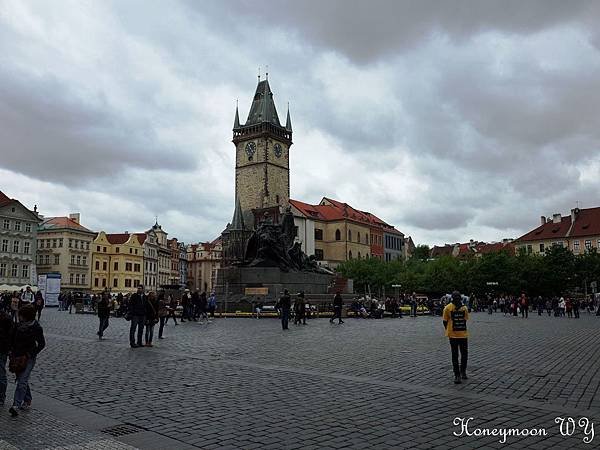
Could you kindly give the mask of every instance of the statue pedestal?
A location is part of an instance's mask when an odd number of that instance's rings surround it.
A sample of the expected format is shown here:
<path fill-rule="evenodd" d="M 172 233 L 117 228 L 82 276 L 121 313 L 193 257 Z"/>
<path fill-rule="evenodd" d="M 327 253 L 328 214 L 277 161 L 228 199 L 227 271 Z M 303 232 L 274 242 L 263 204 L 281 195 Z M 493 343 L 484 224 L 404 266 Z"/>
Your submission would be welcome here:
<path fill-rule="evenodd" d="M 219 268 L 217 274 L 216 293 L 221 302 L 222 302 L 227 291 L 231 302 L 250 302 L 259 297 L 261 302 L 276 302 L 286 288 L 292 296 L 303 290 L 307 294 L 327 294 L 334 277 L 331 275 L 312 272 L 294 271 L 284 272 L 276 267 L 233 267 Z M 258 292 L 257 288 L 264 288 L 259 291 L 267 293 L 257 295 L 250 292 Z M 245 288 L 253 288 L 248 294 Z"/>

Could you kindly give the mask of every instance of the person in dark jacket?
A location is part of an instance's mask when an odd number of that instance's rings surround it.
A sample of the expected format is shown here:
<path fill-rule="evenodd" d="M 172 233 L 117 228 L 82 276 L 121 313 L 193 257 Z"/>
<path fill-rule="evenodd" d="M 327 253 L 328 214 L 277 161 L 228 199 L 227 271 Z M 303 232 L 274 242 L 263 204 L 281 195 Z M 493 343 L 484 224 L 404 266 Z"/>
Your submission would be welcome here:
<path fill-rule="evenodd" d="M 136 293 L 132 294 L 129 300 L 128 310 L 131 320 L 129 339 L 131 348 L 142 347 L 142 337 L 144 333 L 145 318 L 146 312 L 146 297 L 144 293 L 144 286 L 139 285 Z M 136 328 L 137 330 L 137 342 L 136 339 Z"/>
<path fill-rule="evenodd" d="M 9 314 L 5 310 L 1 310 L 0 313 L 0 406 L 4 405 L 7 386 L 6 364 L 11 346 L 11 342 L 14 328 L 13 321 Z"/>
<path fill-rule="evenodd" d="M 344 323 L 344 322 L 341 317 L 342 313 L 343 301 L 342 297 L 339 291 L 335 294 L 333 302 L 334 312 L 334 316 L 330 319 L 330 323 L 333 323 L 336 318 L 338 318 L 338 323 L 340 324 Z"/>
<path fill-rule="evenodd" d="M 283 294 L 280 298 L 277 306 L 280 311 L 282 327 L 283 331 L 288 329 L 289 318 L 291 306 L 291 298 L 288 290 L 285 289 Z"/>
<path fill-rule="evenodd" d="M 148 296 L 145 297 L 145 303 L 146 307 L 145 312 L 145 347 L 152 347 L 153 333 L 155 324 L 159 321 L 158 316 L 159 306 L 158 301 L 154 292 L 150 292 Z"/>
<path fill-rule="evenodd" d="M 14 417 L 18 417 L 18 409 L 28 409 L 31 405 L 32 397 L 29 382 L 30 375 L 34 367 L 37 355 L 43 350 L 46 345 L 42 328 L 39 323 L 35 320 L 36 314 L 36 308 L 32 305 L 25 305 L 19 311 L 19 319 L 20 323 L 16 326 L 11 343 L 11 358 L 21 357 L 25 356 L 27 360 L 24 370 L 16 374 L 16 384 L 13 405 L 8 412 Z"/>
<path fill-rule="evenodd" d="M 163 339 L 164 326 L 168 317 L 169 312 L 168 311 L 168 303 L 165 299 L 165 295 L 161 292 L 158 297 L 158 318 L 160 323 L 159 326 L 159 334 L 158 338 Z"/>
<path fill-rule="evenodd" d="M 104 292 L 101 297 L 98 303 L 97 308 L 97 313 L 99 320 L 99 329 L 97 333 L 100 340 L 102 340 L 104 331 L 108 328 L 109 324 L 110 312 L 110 305 L 109 296 L 108 292 Z"/>
<path fill-rule="evenodd" d="M 177 325 L 178 325 L 175 314 L 177 310 L 178 304 L 177 299 L 171 295 L 169 295 L 167 299 L 168 299 L 168 316 L 165 321 L 166 325 L 171 317 L 176 326 Z"/>
<path fill-rule="evenodd" d="M 305 296 L 303 292 L 299 292 L 297 298 L 294 304 L 294 315 L 295 313 L 294 322 L 295 325 L 302 323 L 306 326 L 306 315 Z"/>
<path fill-rule="evenodd" d="M 199 310 L 199 317 L 202 321 L 204 318 L 208 323 L 208 313 L 207 315 L 208 308 L 207 293 L 204 291 L 200 294 L 199 299 L 199 304 L 198 302 Z"/>
<path fill-rule="evenodd" d="M 37 320 L 39 321 L 41 318 L 42 311 L 45 305 L 45 302 L 42 293 L 38 290 L 35 295 L 34 299 L 34 303 L 37 314 Z"/>

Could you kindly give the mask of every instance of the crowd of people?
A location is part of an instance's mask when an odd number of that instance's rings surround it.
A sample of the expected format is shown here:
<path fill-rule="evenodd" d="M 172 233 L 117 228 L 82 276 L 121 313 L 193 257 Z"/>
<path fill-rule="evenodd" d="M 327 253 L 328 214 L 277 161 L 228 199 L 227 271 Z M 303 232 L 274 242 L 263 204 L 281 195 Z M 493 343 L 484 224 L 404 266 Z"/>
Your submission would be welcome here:
<path fill-rule="evenodd" d="M 34 308 L 38 320 L 40 319 L 45 305 L 45 302 L 41 291 L 37 291 L 34 293 L 31 287 L 27 286 L 26 288 L 19 290 L 21 291 L 6 292 L 0 295 L 0 309 L 9 313 L 11 318 L 14 323 L 18 323 L 18 313 L 22 306 L 30 305 Z"/>

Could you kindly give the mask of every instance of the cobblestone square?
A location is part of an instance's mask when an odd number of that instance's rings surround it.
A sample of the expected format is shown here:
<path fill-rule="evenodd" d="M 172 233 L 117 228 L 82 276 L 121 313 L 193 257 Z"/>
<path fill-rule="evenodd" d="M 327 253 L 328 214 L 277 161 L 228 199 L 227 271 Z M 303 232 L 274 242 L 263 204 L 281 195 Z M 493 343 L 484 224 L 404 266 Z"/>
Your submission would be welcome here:
<path fill-rule="evenodd" d="M 209 324 L 188 323 L 166 326 L 165 337 L 152 348 L 131 349 L 128 344 L 128 322 L 113 317 L 103 342 L 96 339 L 97 317 L 46 310 L 42 317 L 47 343 L 32 374 L 33 408 L 13 420 L 5 411 L 0 417 L 0 448 L 36 449 L 139 448 L 146 449 L 293 448 L 586 448 L 584 432 L 578 426 L 572 436 L 561 436 L 555 417 L 588 418 L 597 424 L 600 419 L 599 376 L 600 365 L 599 318 L 584 313 L 579 320 L 532 315 L 527 319 L 483 313 L 472 314 L 469 363 L 470 379 L 460 385 L 453 385 L 449 346 L 439 317 L 369 320 L 347 319 L 345 325 L 331 325 L 327 319 L 312 319 L 307 326 L 293 326 L 285 333 L 276 319 L 215 319 Z M 455 418 L 471 418 L 469 429 L 520 428 L 547 430 L 546 436 L 507 436 L 505 444 L 496 436 L 455 436 L 462 428 L 453 423 Z M 15 387 L 9 383 L 8 398 Z"/>

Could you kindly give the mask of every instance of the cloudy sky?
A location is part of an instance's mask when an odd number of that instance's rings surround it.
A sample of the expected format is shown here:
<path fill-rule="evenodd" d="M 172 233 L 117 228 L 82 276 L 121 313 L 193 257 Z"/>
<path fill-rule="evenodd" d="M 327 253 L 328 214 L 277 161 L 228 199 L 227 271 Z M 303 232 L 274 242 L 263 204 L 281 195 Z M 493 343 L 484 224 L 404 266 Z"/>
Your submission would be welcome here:
<path fill-rule="evenodd" d="M 158 217 L 165 230 L 187 242 L 210 240 L 218 235 L 233 213 L 234 149 L 231 139 L 236 98 L 244 121 L 256 86 L 258 67 L 269 66 L 269 79 L 281 117 L 289 100 L 294 130 L 291 164 L 291 197 L 314 204 L 327 195 L 379 216 L 423 244 L 516 237 L 537 225 L 540 215 L 600 205 L 600 2 L 570 0 L 422 1 L 291 0 L 211 1 L 42 1 L 0 0 L 0 190 L 49 216 L 81 211 L 84 226 L 115 232 L 144 230 Z"/>

